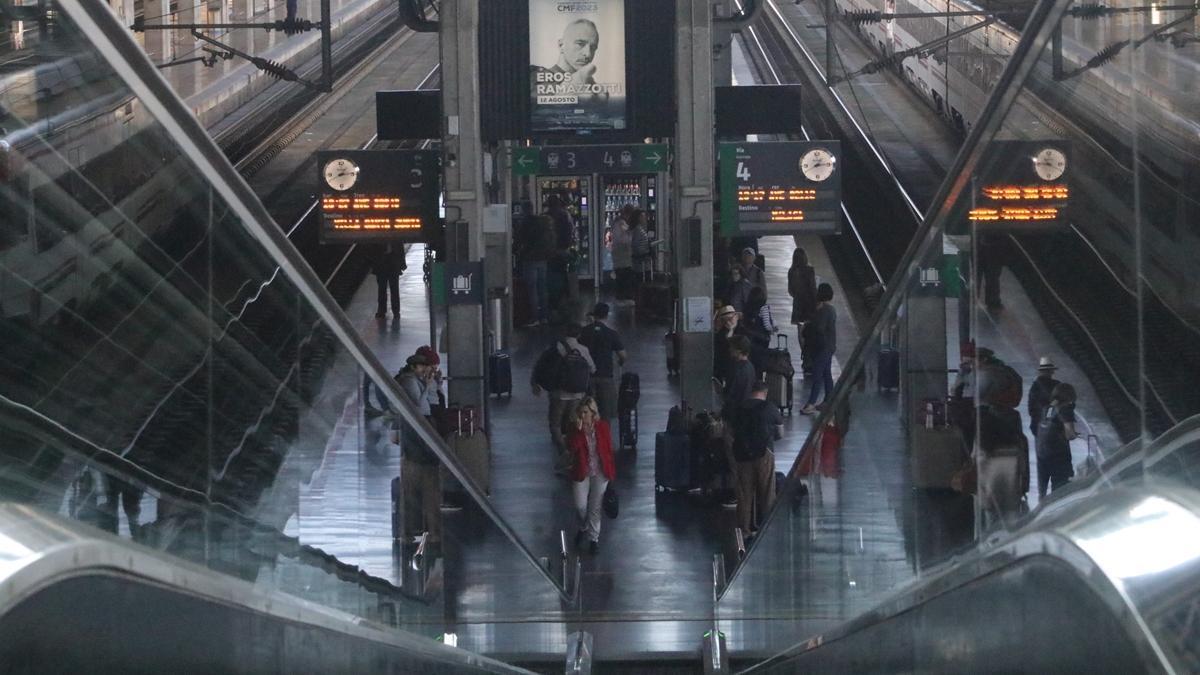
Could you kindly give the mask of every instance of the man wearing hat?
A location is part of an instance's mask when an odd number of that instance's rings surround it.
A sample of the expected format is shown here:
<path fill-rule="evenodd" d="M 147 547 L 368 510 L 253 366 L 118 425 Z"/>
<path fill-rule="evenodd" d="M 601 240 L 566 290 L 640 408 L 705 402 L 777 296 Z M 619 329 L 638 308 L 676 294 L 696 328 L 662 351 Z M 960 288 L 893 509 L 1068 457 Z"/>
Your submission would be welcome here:
<path fill-rule="evenodd" d="M 417 434 L 411 425 L 401 424 L 402 469 L 401 474 L 406 532 L 428 532 L 428 544 L 440 544 L 441 530 L 441 517 L 440 510 L 442 491 L 439 459 Z M 419 350 L 407 359 L 405 368 L 397 374 L 396 379 L 401 388 L 408 396 L 421 415 L 429 419 L 431 415 L 430 400 L 436 401 L 437 386 L 435 380 L 435 369 L 425 354 Z"/>
<path fill-rule="evenodd" d="M 617 388 L 614 378 L 614 357 L 618 365 L 624 366 L 627 356 L 624 345 L 618 332 L 606 324 L 610 309 L 607 303 L 600 302 L 596 304 L 591 314 L 592 322 L 583 329 L 579 340 L 589 351 L 595 365 L 595 369 L 592 380 L 600 417 L 604 419 L 614 418 L 617 414 L 616 404 Z"/>
<path fill-rule="evenodd" d="M 714 343 L 713 347 L 714 369 L 714 378 L 722 382 L 727 382 L 731 378 L 733 365 L 729 347 L 729 341 L 736 333 L 740 313 L 732 305 L 726 305 L 717 312 L 714 318 Z"/>
<path fill-rule="evenodd" d="M 1054 378 L 1056 367 L 1048 356 L 1041 356 L 1037 370 L 1038 375 L 1031 385 L 1028 394 L 1027 405 L 1031 433 L 1036 437 L 1039 425 L 1051 400 L 1052 391 L 1060 382 Z"/>

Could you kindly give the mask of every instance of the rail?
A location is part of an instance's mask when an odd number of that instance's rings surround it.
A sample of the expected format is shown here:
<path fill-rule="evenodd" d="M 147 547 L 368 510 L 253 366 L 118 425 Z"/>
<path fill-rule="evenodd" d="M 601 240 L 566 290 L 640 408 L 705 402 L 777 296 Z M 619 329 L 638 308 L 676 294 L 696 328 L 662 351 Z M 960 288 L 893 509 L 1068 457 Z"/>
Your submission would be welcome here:
<path fill-rule="evenodd" d="M 849 226 L 866 258 L 871 269 L 877 281 L 881 286 L 885 286 L 886 282 L 877 265 L 857 225 L 843 202 L 839 202 L 839 206 Z M 784 83 L 778 72 L 771 64 L 768 51 L 760 39 L 754 26 L 750 25 L 745 27 L 762 55 L 764 64 L 769 71 L 772 78 L 777 85 Z M 806 128 L 802 124 L 801 132 L 805 140 L 812 140 Z M 741 8 L 740 0 L 737 4 Z"/>

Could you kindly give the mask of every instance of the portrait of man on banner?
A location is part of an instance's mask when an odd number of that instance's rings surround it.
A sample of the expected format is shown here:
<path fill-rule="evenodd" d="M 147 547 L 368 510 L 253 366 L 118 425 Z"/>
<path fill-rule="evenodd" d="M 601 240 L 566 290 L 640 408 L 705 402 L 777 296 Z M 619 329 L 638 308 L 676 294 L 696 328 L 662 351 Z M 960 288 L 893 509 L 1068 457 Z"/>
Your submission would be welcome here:
<path fill-rule="evenodd" d="M 530 0 L 530 27 L 532 128 L 536 131 L 624 129 L 625 123 L 624 0 L 596 0 L 576 1 Z"/>

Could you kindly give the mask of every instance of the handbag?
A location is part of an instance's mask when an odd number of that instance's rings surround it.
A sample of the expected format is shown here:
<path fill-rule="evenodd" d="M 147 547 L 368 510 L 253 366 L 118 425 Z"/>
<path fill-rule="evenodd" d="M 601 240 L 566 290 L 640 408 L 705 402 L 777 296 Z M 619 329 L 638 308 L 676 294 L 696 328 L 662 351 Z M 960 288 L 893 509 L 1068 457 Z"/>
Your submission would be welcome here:
<path fill-rule="evenodd" d="M 602 499 L 602 508 L 605 515 L 609 518 L 614 519 L 618 516 L 619 510 L 619 497 L 614 485 L 610 482 L 607 486 Z"/>

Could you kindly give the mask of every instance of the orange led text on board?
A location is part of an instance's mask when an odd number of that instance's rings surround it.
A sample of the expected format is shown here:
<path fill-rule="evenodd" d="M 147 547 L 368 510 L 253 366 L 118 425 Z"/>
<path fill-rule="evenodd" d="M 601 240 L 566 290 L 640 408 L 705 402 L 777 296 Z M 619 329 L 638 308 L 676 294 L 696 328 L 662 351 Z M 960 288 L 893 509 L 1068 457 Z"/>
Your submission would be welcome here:
<path fill-rule="evenodd" d="M 1050 200 L 1058 201 L 1069 199 L 1069 188 L 1064 185 L 997 185 L 982 187 L 982 192 L 985 197 L 998 201 L 1027 201 Z"/>

